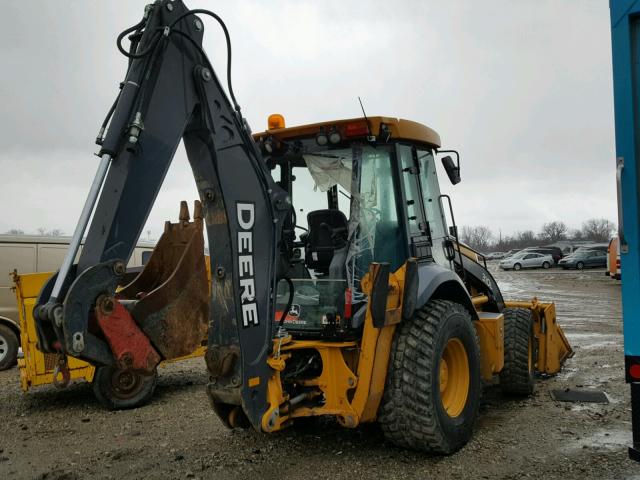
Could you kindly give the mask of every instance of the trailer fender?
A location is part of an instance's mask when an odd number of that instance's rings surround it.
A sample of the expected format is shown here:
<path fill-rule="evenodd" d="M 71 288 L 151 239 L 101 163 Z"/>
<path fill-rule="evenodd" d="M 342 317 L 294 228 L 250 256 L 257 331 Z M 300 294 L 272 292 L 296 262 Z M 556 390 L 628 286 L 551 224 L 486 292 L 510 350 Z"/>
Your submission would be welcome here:
<path fill-rule="evenodd" d="M 18 337 L 19 340 L 20 336 L 20 328 L 18 323 L 6 317 L 0 317 L 0 323 L 1 325 L 5 325 L 12 330 L 14 334 Z"/>

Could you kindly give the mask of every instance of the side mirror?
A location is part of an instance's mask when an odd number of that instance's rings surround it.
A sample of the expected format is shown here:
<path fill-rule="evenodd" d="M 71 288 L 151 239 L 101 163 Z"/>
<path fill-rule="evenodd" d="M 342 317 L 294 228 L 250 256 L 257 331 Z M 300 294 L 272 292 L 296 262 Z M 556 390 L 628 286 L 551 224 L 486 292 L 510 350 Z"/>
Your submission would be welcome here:
<path fill-rule="evenodd" d="M 460 167 L 459 162 L 456 164 L 450 156 L 446 156 L 442 158 L 442 163 L 445 170 L 450 180 L 453 185 L 459 184 L 461 180 L 460 173 Z"/>

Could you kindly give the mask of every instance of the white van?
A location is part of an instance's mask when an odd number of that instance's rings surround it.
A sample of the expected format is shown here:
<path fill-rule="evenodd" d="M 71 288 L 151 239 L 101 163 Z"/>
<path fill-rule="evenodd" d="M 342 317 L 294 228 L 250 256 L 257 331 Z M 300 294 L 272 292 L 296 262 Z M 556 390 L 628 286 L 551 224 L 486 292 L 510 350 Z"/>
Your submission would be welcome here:
<path fill-rule="evenodd" d="M 70 237 L 58 237 L 15 235 L 0 235 L 0 370 L 8 369 L 16 363 L 18 351 L 20 330 L 16 299 L 15 295 L 12 290 L 13 284 L 11 274 L 16 270 L 20 273 L 55 272 L 61 265 L 69 245 Z M 155 245 L 151 243 L 140 242 L 136 247 L 128 266 L 133 267 L 139 267 L 146 263 Z"/>

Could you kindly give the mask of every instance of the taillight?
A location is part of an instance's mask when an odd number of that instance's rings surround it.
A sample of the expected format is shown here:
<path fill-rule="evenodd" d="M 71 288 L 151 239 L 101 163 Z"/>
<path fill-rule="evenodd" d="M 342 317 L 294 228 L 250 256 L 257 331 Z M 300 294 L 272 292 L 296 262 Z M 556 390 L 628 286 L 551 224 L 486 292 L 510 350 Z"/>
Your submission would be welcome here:
<path fill-rule="evenodd" d="M 365 136 L 369 134 L 369 128 L 366 122 L 362 121 L 357 122 L 349 123 L 344 126 L 344 136 L 346 137 Z"/>
<path fill-rule="evenodd" d="M 636 380 L 640 380 L 640 365 L 638 364 L 634 364 L 630 366 L 629 371 L 629 376 L 634 379 Z"/>

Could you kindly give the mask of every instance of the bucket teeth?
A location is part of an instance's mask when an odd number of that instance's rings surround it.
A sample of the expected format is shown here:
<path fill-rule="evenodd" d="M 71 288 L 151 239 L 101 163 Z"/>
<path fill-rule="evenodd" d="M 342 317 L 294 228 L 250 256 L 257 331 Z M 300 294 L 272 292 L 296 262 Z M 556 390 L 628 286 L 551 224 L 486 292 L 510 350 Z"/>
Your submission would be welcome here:
<path fill-rule="evenodd" d="M 195 199 L 194 204 L 194 216 L 193 214 L 194 221 L 197 220 L 202 220 L 202 205 L 200 201 Z"/>
<path fill-rule="evenodd" d="M 184 223 L 188 223 L 190 220 L 190 215 L 188 205 L 186 201 L 181 201 L 180 206 L 179 220 Z"/>

